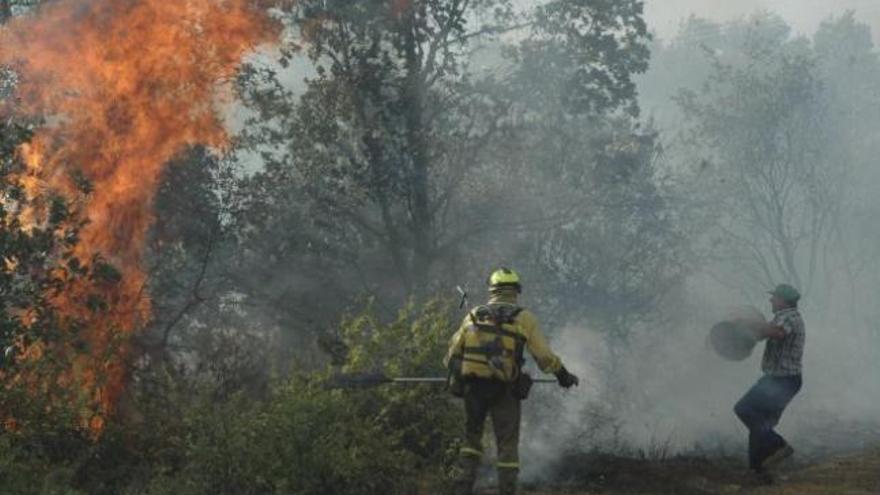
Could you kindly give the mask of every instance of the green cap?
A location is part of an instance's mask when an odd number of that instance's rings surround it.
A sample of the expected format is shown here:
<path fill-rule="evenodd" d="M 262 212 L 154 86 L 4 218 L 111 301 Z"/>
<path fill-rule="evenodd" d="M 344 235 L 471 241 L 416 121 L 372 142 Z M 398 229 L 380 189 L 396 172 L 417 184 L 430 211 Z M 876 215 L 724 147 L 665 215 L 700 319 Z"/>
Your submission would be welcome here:
<path fill-rule="evenodd" d="M 797 289 L 788 284 L 778 284 L 775 289 L 769 292 L 769 294 L 780 297 L 781 298 L 788 303 L 792 304 L 797 303 L 801 296 Z"/>

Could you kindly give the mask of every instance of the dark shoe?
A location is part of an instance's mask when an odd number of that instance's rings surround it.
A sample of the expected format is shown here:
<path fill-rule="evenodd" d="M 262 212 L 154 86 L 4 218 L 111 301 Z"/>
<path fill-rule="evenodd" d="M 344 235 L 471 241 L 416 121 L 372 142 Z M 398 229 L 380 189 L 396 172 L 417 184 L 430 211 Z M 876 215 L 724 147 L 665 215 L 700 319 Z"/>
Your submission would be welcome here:
<path fill-rule="evenodd" d="M 518 469 L 498 469 L 499 492 L 498 490 L 499 495 L 517 495 L 517 485 Z"/>
<path fill-rule="evenodd" d="M 468 455 L 459 458 L 456 468 L 456 472 L 452 486 L 451 495 L 473 495 L 474 491 L 474 486 L 477 478 L 481 460 L 477 457 Z"/>
<path fill-rule="evenodd" d="M 450 491 L 448 491 L 449 495 L 474 495 L 474 489 L 473 484 L 465 481 L 456 481 L 452 486 Z"/>
<path fill-rule="evenodd" d="M 766 458 L 761 464 L 762 468 L 769 468 L 775 466 L 779 464 L 786 459 L 792 456 L 794 452 L 793 448 L 786 444 L 775 451 Z"/>
<path fill-rule="evenodd" d="M 750 485 L 757 486 L 762 486 L 771 485 L 774 483 L 774 479 L 771 474 L 766 471 L 762 470 L 752 470 L 751 473 Z"/>

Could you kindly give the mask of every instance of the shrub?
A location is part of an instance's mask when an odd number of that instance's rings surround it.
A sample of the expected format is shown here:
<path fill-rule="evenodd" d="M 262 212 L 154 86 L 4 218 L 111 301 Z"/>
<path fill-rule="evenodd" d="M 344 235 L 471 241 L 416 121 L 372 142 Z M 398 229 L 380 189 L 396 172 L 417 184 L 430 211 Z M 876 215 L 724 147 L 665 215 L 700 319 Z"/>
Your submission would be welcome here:
<path fill-rule="evenodd" d="M 441 384 L 389 384 L 366 389 L 334 388 L 332 369 L 319 373 L 304 373 L 271 383 L 264 396 L 246 390 L 222 395 L 204 381 L 188 382 L 184 375 L 156 369 L 132 382 L 125 401 L 98 438 L 73 427 L 76 411 L 57 410 L 51 414 L 38 403 L 16 409 L 24 427 L 0 432 L 0 475 L 3 493 L 26 495 L 34 494 L 219 495 L 415 494 L 438 488 L 451 464 L 461 420 L 457 406 Z M 437 301 L 423 305 L 407 304 L 392 322 L 383 324 L 370 307 L 343 320 L 341 332 L 348 353 L 343 372 L 382 372 L 389 375 L 442 376 L 441 360 L 450 331 L 448 306 Z M 15 402 L 11 389 L 6 389 L 5 403 Z"/>
<path fill-rule="evenodd" d="M 453 458 L 455 438 L 460 427 L 457 409 L 440 384 L 412 385 L 386 385 L 369 389 L 340 389 L 328 387 L 327 372 L 298 377 L 272 387 L 270 398 L 258 401 L 241 393 L 218 405 L 209 393 L 187 413 L 184 467 L 156 476 L 144 492 L 151 494 L 291 494 L 306 495 L 331 493 L 359 495 L 419 493 L 421 486 L 441 484 Z M 383 324 L 369 306 L 363 313 L 346 318 L 341 329 L 349 353 L 344 372 L 384 372 L 390 375 L 407 374 L 421 376 L 442 374 L 441 359 L 449 332 L 448 307 L 438 301 L 420 307 L 409 303 L 391 323 Z"/>

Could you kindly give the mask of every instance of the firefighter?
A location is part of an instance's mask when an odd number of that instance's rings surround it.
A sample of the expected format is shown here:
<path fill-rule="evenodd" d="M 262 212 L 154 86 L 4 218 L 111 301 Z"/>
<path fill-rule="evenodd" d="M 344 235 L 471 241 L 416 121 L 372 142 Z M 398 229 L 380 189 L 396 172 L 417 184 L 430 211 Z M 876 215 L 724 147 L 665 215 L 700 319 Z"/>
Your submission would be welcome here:
<path fill-rule="evenodd" d="M 488 302 L 471 310 L 451 339 L 449 349 L 444 361 L 453 379 L 451 385 L 453 392 L 463 398 L 466 417 L 465 439 L 459 454 L 459 471 L 455 484 L 455 494 L 472 494 L 483 453 L 482 444 L 483 428 L 487 416 L 491 416 L 497 447 L 499 495 L 512 495 L 516 494 L 519 465 L 518 452 L 521 406 L 531 384 L 530 378 L 521 371 L 525 348 L 533 356 L 540 370 L 555 375 L 560 386 L 567 388 L 578 385 L 578 378 L 564 367 L 559 357 L 552 352 L 540 330 L 536 317 L 529 311 L 519 306 L 517 301 L 522 289 L 518 274 L 506 267 L 493 271 L 488 280 L 490 297 Z"/>

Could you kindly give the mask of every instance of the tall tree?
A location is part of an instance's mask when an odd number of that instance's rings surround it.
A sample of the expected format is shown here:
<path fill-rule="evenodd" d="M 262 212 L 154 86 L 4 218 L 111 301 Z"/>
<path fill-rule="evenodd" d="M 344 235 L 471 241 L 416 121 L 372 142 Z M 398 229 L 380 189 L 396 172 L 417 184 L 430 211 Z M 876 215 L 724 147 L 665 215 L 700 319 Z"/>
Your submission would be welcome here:
<path fill-rule="evenodd" d="M 546 2 L 519 13 L 508 0 L 432 0 L 405 2 L 376 0 L 367 2 L 302 1 L 288 11 L 288 21 L 303 34 L 305 51 L 315 72 L 302 94 L 291 94 L 280 84 L 255 85 L 260 72 L 252 72 L 250 100 L 261 112 L 263 133 L 252 136 L 262 143 L 274 143 L 264 155 L 266 170 L 251 180 L 248 187 L 260 192 L 261 218 L 272 225 L 266 236 L 295 237 L 286 246 L 299 248 L 299 254 L 288 251 L 280 259 L 310 260 L 306 266 L 298 264 L 297 287 L 320 286 L 343 299 L 360 290 L 385 295 L 384 300 L 398 302 L 408 295 L 472 276 L 476 258 L 488 264 L 490 246 L 520 226 L 539 223 L 568 208 L 561 206 L 540 213 L 532 202 L 516 204 L 515 198 L 527 189 L 509 182 L 514 174 L 548 175 L 544 162 L 507 164 L 488 158 L 488 150 L 499 150 L 552 100 L 555 108 L 565 106 L 574 114 L 598 117 L 621 109 L 636 114 L 631 75 L 645 68 L 647 31 L 641 16 L 641 2 L 567 0 Z M 500 67 L 494 71 L 474 66 L 472 52 L 478 49 Z M 539 75 L 550 70 L 559 76 L 543 87 Z M 287 269 L 264 263 L 264 270 L 284 274 Z"/>
<path fill-rule="evenodd" d="M 807 40 L 791 37 L 775 18 L 758 16 L 748 24 L 730 26 L 734 36 L 742 40 L 737 51 L 715 58 L 713 74 L 701 91 L 684 91 L 678 101 L 694 128 L 696 141 L 705 152 L 717 182 L 706 190 L 722 209 L 713 251 L 719 260 L 740 260 L 737 271 L 745 280 L 726 274 L 725 280 L 741 288 L 753 286 L 764 287 L 786 280 L 808 292 L 823 262 L 833 224 L 842 199 L 842 166 L 832 157 L 828 96 L 816 65 L 816 59 Z"/>

